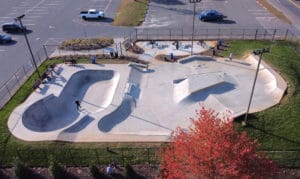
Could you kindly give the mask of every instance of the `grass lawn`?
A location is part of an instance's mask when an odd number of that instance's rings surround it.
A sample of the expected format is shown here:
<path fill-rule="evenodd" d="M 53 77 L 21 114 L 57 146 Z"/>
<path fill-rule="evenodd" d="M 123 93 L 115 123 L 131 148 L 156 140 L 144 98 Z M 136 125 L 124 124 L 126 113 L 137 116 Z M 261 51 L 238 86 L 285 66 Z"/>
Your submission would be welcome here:
<path fill-rule="evenodd" d="M 271 157 L 286 164 L 290 162 L 282 160 L 290 160 L 297 163 L 294 165 L 300 166 L 300 90 L 300 57 L 290 45 L 286 42 L 280 41 L 282 42 L 258 41 L 230 41 L 230 47 L 221 55 L 228 56 L 230 52 L 233 52 L 235 58 L 242 57 L 251 52 L 255 49 L 269 47 L 271 48 L 271 52 L 263 54 L 263 60 L 272 66 L 284 77 L 288 84 L 288 88 L 287 93 L 280 104 L 265 111 L 249 115 L 248 121 L 249 126 L 243 129 L 240 125 L 241 120 L 243 120 L 243 116 L 236 120 L 240 130 L 246 130 L 250 136 L 258 140 L 261 145 L 261 148 L 265 150 L 278 151 L 291 151 L 289 152 L 276 153 L 272 152 L 269 153 Z"/>
<path fill-rule="evenodd" d="M 246 130 L 252 138 L 256 138 L 261 145 L 261 149 L 265 150 L 269 150 L 268 155 L 282 164 L 286 166 L 295 166 L 300 167 L 299 153 L 300 149 L 300 96 L 299 92 L 300 86 L 300 57 L 288 43 L 284 42 L 256 41 L 230 41 L 230 47 L 220 55 L 228 56 L 231 51 L 235 58 L 244 56 L 249 53 L 254 49 L 266 47 L 271 47 L 271 53 L 265 54 L 263 58 L 268 63 L 272 64 L 282 75 L 287 80 L 289 88 L 287 94 L 279 105 L 265 111 L 249 115 L 249 126 L 245 128 L 241 128 L 240 121 L 244 118 L 236 119 L 236 126 L 241 130 Z M 162 143 L 86 143 L 54 142 L 24 142 L 17 139 L 11 135 L 7 128 L 7 122 L 9 115 L 17 105 L 23 102 L 32 91 L 33 80 L 37 78 L 35 72 L 25 83 L 5 107 L 0 112 L 0 165 L 9 165 L 13 162 L 13 157 L 17 156 L 30 165 L 38 166 L 37 165 L 43 166 L 47 165 L 47 160 L 51 154 L 59 159 L 61 163 L 68 165 L 87 165 L 92 162 L 96 162 L 100 164 L 106 164 L 115 160 L 120 164 L 131 163 L 131 164 L 148 163 L 158 163 L 157 149 Z M 54 62 L 61 63 L 61 59 L 44 62 L 39 68 L 41 72 L 46 70 L 49 65 Z M 99 63 L 129 63 L 126 61 L 114 60 L 103 60 L 96 61 Z M 81 59 L 77 63 L 90 63 L 90 60 Z M 274 151 L 285 151 L 283 152 L 272 152 Z"/>
<path fill-rule="evenodd" d="M 122 0 L 120 5 L 113 22 L 112 24 L 116 26 L 137 26 L 141 24 L 144 20 L 145 15 L 147 10 L 148 5 L 148 1 L 146 0 Z"/>

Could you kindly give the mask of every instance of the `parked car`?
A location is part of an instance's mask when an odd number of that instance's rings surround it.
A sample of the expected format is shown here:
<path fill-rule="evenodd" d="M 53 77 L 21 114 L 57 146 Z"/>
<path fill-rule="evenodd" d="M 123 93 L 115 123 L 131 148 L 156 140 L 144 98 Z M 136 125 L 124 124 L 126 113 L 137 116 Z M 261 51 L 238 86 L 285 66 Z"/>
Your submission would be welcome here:
<path fill-rule="evenodd" d="M 12 37 L 9 35 L 4 34 L 0 34 L 0 43 L 8 43 L 12 41 Z"/>
<path fill-rule="evenodd" d="M 104 17 L 104 13 L 105 12 L 94 9 L 90 9 L 87 11 L 82 11 L 80 12 L 80 16 L 84 19 L 89 19 L 87 18 L 95 19 L 104 18 L 105 16 Z"/>
<path fill-rule="evenodd" d="M 8 22 L 10 23 L 6 23 L 2 24 L 2 30 L 5 32 L 9 32 L 7 33 L 12 32 L 22 32 L 23 30 L 25 31 L 27 30 L 25 26 L 22 27 L 19 23 L 15 22 Z"/>
<path fill-rule="evenodd" d="M 216 10 L 207 10 L 200 12 L 198 16 L 201 21 L 219 21 L 223 20 L 226 16 L 225 16 L 221 13 Z"/>

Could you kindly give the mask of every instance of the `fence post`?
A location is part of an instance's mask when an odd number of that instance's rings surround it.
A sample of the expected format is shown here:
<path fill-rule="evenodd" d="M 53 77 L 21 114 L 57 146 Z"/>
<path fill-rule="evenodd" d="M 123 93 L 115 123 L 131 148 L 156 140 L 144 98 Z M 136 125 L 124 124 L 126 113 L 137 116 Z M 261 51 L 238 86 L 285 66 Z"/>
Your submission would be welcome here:
<path fill-rule="evenodd" d="M 5 86 L 11 98 L 12 96 L 12 94 L 11 94 L 9 89 L 6 84 Z"/>
<path fill-rule="evenodd" d="M 44 52 L 46 56 L 46 59 L 50 59 L 49 58 L 45 45 L 43 45 Z"/>
<path fill-rule="evenodd" d="M 124 167 L 125 165 L 124 152 L 124 150 L 123 152 L 124 148 L 121 148 L 122 156 L 122 163 Z"/>
<path fill-rule="evenodd" d="M 267 33 L 267 30 L 265 28 L 264 39 L 263 37 L 264 41 Z"/>
<path fill-rule="evenodd" d="M 272 38 L 272 42 L 273 41 L 275 40 L 276 30 L 275 28 L 274 30 Z"/>
<path fill-rule="evenodd" d="M 136 42 L 138 39 L 138 32 L 137 31 L 138 29 L 136 27 L 135 32 Z"/>
<path fill-rule="evenodd" d="M 17 75 L 14 73 L 15 78 L 16 78 L 19 85 L 20 86 L 21 85 Z"/>
<path fill-rule="evenodd" d="M 257 39 L 258 29 L 256 29 L 255 34 L 254 40 L 255 39 L 256 40 Z"/>
<path fill-rule="evenodd" d="M 287 36 L 289 31 L 289 29 L 287 29 L 285 35 L 284 40 L 287 40 Z"/>

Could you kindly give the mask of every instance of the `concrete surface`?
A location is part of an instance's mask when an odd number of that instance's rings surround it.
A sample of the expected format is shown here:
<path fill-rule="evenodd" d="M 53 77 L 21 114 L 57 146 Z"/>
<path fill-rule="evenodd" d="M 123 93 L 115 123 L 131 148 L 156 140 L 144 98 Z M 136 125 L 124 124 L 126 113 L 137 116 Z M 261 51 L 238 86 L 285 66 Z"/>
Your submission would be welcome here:
<path fill-rule="evenodd" d="M 167 141 L 171 132 L 178 127 L 188 128 L 191 123 L 190 118 L 195 116 L 195 110 L 199 109 L 201 104 L 222 114 L 229 110 L 234 117 L 244 114 L 246 111 L 257 64 L 257 59 L 251 55 L 244 60 L 234 59 L 230 61 L 225 58 L 213 58 L 205 56 L 194 56 L 185 58 L 173 63 L 161 61 L 154 58 L 157 54 L 169 54 L 171 50 L 175 55 L 188 55 L 190 51 L 178 50 L 174 49 L 170 42 L 160 42 L 158 46 L 151 48 L 147 42 L 138 44 L 146 50 L 145 54 L 140 55 L 150 54 L 145 60 L 150 61 L 149 70 L 143 70 L 125 65 L 80 64 L 73 66 L 62 64 L 58 65 L 57 72 L 51 81 L 41 86 L 41 90 L 37 90 L 29 96 L 27 100 L 13 111 L 8 121 L 8 126 L 13 135 L 22 140 L 31 141 L 58 140 L 76 142 L 115 142 L 138 141 Z M 282 78 L 266 64 L 262 62 L 251 105 L 250 112 L 257 112 L 268 108 L 278 103 L 286 90 L 286 84 Z M 73 99 L 81 99 L 82 107 L 78 112 Z M 205 51 L 207 47 L 197 46 L 195 52 Z"/>

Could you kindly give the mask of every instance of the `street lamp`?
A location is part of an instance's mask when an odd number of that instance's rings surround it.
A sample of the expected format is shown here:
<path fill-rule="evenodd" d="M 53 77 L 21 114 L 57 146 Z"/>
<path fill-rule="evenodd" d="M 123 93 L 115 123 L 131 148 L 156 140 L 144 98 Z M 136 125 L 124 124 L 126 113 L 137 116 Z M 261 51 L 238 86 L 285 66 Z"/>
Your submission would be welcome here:
<path fill-rule="evenodd" d="M 193 23 L 192 38 L 192 44 L 191 51 L 191 55 L 193 55 L 193 48 L 194 34 L 195 18 L 196 4 L 197 3 L 201 2 L 201 0 L 189 0 L 189 2 L 194 4 L 193 17 Z"/>
<path fill-rule="evenodd" d="M 251 104 L 254 91 L 257 78 L 259 70 L 260 64 L 262 59 L 262 55 L 265 53 L 271 52 L 269 48 L 264 48 L 262 49 L 258 49 L 253 51 L 254 56 L 255 55 L 259 55 L 259 59 L 256 71 L 255 78 L 253 83 L 250 97 L 247 109 L 244 120 L 242 123 L 242 126 L 246 126 L 247 122 L 247 119 L 249 111 Z"/>
<path fill-rule="evenodd" d="M 39 77 L 40 79 L 41 77 L 41 76 L 38 70 L 38 69 L 34 56 L 32 52 L 31 47 L 28 40 L 26 32 L 25 27 L 24 27 L 21 19 L 25 17 L 25 14 L 22 15 L 14 19 L 17 21 L 19 21 L 22 29 L 22 31 L 24 35 L 27 45 L 33 61 L 36 71 Z"/>

